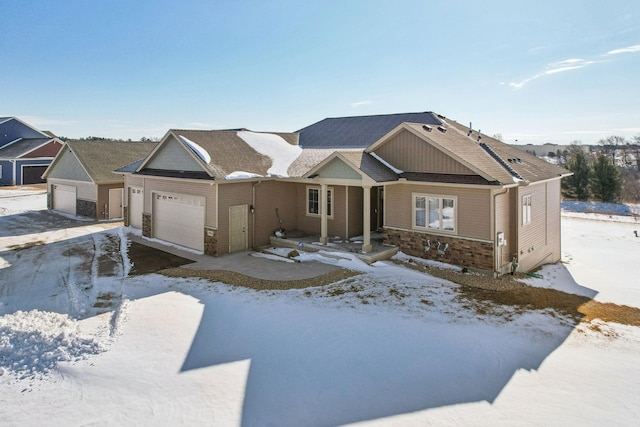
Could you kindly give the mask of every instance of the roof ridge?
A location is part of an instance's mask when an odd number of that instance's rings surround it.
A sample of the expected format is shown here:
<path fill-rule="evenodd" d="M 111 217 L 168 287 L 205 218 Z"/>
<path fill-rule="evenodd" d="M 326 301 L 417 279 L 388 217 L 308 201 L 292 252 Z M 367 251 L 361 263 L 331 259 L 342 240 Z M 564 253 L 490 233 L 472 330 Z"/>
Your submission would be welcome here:
<path fill-rule="evenodd" d="M 438 116 L 434 111 L 425 111 L 423 112 L 417 112 L 395 113 L 389 113 L 379 114 L 363 115 L 345 116 L 331 117 L 327 117 L 322 120 L 333 119 L 339 119 L 358 118 L 381 117 L 395 116 L 413 114 L 432 114 Z"/>

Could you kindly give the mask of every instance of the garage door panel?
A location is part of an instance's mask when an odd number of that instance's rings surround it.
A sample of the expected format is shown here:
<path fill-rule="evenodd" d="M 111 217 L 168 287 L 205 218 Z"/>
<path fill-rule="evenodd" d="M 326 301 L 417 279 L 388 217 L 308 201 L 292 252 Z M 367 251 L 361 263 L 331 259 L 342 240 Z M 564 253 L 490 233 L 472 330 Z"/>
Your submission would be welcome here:
<path fill-rule="evenodd" d="M 143 190 L 139 188 L 131 187 L 129 189 L 128 216 L 129 214 L 129 225 L 135 228 L 142 229 L 143 198 Z"/>
<path fill-rule="evenodd" d="M 204 250 L 204 239 L 205 205 L 204 198 L 195 196 L 176 194 L 153 193 L 153 227 L 152 232 L 154 237 L 184 246 L 202 251 Z"/>
<path fill-rule="evenodd" d="M 53 208 L 54 210 L 75 215 L 76 213 L 76 187 L 72 186 L 64 185 L 53 185 Z"/>

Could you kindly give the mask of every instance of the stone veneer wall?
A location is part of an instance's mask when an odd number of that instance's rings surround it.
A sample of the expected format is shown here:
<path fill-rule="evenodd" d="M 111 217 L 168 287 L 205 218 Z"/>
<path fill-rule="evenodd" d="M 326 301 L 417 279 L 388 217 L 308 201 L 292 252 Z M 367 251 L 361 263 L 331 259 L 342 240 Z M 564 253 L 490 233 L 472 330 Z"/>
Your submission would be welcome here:
<path fill-rule="evenodd" d="M 128 207 L 127 206 L 123 206 L 123 216 L 124 226 L 129 226 L 128 209 Z"/>
<path fill-rule="evenodd" d="M 204 228 L 204 254 L 212 256 L 218 256 L 218 230 L 210 228 Z M 208 235 L 211 233 L 213 235 Z"/>
<path fill-rule="evenodd" d="M 152 237 L 152 219 L 150 214 L 143 213 L 142 224 L 142 235 L 146 237 Z"/>
<path fill-rule="evenodd" d="M 80 199 L 76 199 L 76 214 L 82 216 L 98 219 L 97 216 L 97 207 L 95 201 L 89 201 Z"/>
<path fill-rule="evenodd" d="M 463 266 L 490 272 L 494 272 L 494 257 L 493 244 L 490 242 L 483 242 L 452 237 L 435 235 L 406 230 L 399 230 L 384 228 L 384 243 L 400 247 L 400 251 L 412 256 L 444 262 L 456 265 Z M 447 242 L 449 245 L 444 255 L 440 255 L 437 250 L 437 244 L 438 240 L 442 244 L 441 249 Z M 427 240 L 430 240 L 430 250 L 426 253 L 423 248 L 427 245 Z"/>

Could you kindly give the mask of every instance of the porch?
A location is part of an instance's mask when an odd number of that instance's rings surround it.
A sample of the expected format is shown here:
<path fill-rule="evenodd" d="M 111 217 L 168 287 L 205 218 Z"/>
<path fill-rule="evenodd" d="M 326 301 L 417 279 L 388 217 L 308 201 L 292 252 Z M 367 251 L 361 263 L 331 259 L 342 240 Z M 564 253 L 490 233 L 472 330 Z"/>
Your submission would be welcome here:
<path fill-rule="evenodd" d="M 372 232 L 370 236 L 370 241 L 371 251 L 363 252 L 363 236 L 354 237 L 350 239 L 343 239 L 339 237 L 329 237 L 326 243 L 321 243 L 321 236 L 309 234 L 295 230 L 290 232 L 288 230 L 286 237 L 270 236 L 270 244 L 275 247 L 283 247 L 315 252 L 323 250 L 328 251 L 349 253 L 354 255 L 368 264 L 381 260 L 389 259 L 398 252 L 398 247 L 389 245 L 383 243 L 383 233 L 379 232 Z"/>

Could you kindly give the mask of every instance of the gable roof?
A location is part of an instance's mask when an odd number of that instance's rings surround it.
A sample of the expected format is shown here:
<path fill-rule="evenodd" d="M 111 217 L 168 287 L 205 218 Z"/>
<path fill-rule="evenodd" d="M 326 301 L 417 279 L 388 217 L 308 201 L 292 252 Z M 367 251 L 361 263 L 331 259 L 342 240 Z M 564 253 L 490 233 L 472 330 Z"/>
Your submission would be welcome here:
<path fill-rule="evenodd" d="M 95 184 L 102 184 L 123 182 L 123 178 L 113 173 L 114 170 L 124 165 L 145 157 L 156 145 L 156 142 L 132 142 L 110 141 L 99 140 L 101 141 L 67 141 L 65 145 L 54 159 L 42 177 L 47 178 L 50 173 L 55 167 L 65 150 L 70 150 Z"/>
<path fill-rule="evenodd" d="M 254 132 L 245 129 L 223 130 L 185 130 L 173 129 L 168 132 L 159 144 L 136 169 L 136 173 L 182 177 L 201 178 L 207 178 L 196 172 L 191 173 L 167 170 L 150 170 L 146 169 L 154 157 L 161 152 L 162 146 L 176 140 L 193 158 L 210 178 L 223 180 L 235 172 L 245 172 L 262 176 L 267 176 L 271 174 L 279 175 L 273 171 L 279 160 L 279 155 L 270 153 L 264 154 L 258 151 L 248 140 L 252 138 L 257 139 L 260 143 L 263 138 L 267 146 L 271 143 L 276 148 L 286 149 L 290 146 L 297 147 L 298 135 L 294 133 Z M 199 153 L 200 148 L 206 153 Z M 285 171 L 288 165 L 284 166 Z"/>
<path fill-rule="evenodd" d="M 400 177 L 412 180 L 423 181 L 482 184 L 502 184 L 507 185 L 516 182 L 534 182 L 566 175 L 568 171 L 555 165 L 550 164 L 531 155 L 527 155 L 508 145 L 482 134 L 478 142 L 478 133 L 454 121 L 443 119 L 438 127 L 426 126 L 422 124 L 410 123 L 402 123 L 378 141 L 367 148 L 365 152 L 373 152 L 402 131 L 408 131 L 476 173 L 478 176 L 470 175 L 459 176 L 447 174 L 432 174 L 415 171 L 404 171 Z"/>
<path fill-rule="evenodd" d="M 10 144 L 0 147 L 0 158 L 7 159 L 20 158 L 44 145 L 45 145 L 53 141 L 58 141 L 54 138 L 31 138 L 20 139 Z"/>
<path fill-rule="evenodd" d="M 418 123 L 436 126 L 441 124 L 441 119 L 431 112 L 424 112 L 420 113 L 409 113 L 348 117 L 328 118 L 299 130 L 300 136 L 300 146 L 304 149 L 312 148 L 317 149 L 352 149 L 356 148 L 363 149 L 369 146 L 381 138 L 400 124 L 404 122 Z"/>
<path fill-rule="evenodd" d="M 0 147 L 12 143 L 21 139 L 36 139 L 43 138 L 48 140 L 52 137 L 44 133 L 22 121 L 16 117 L 4 117 L 0 119 Z"/>

